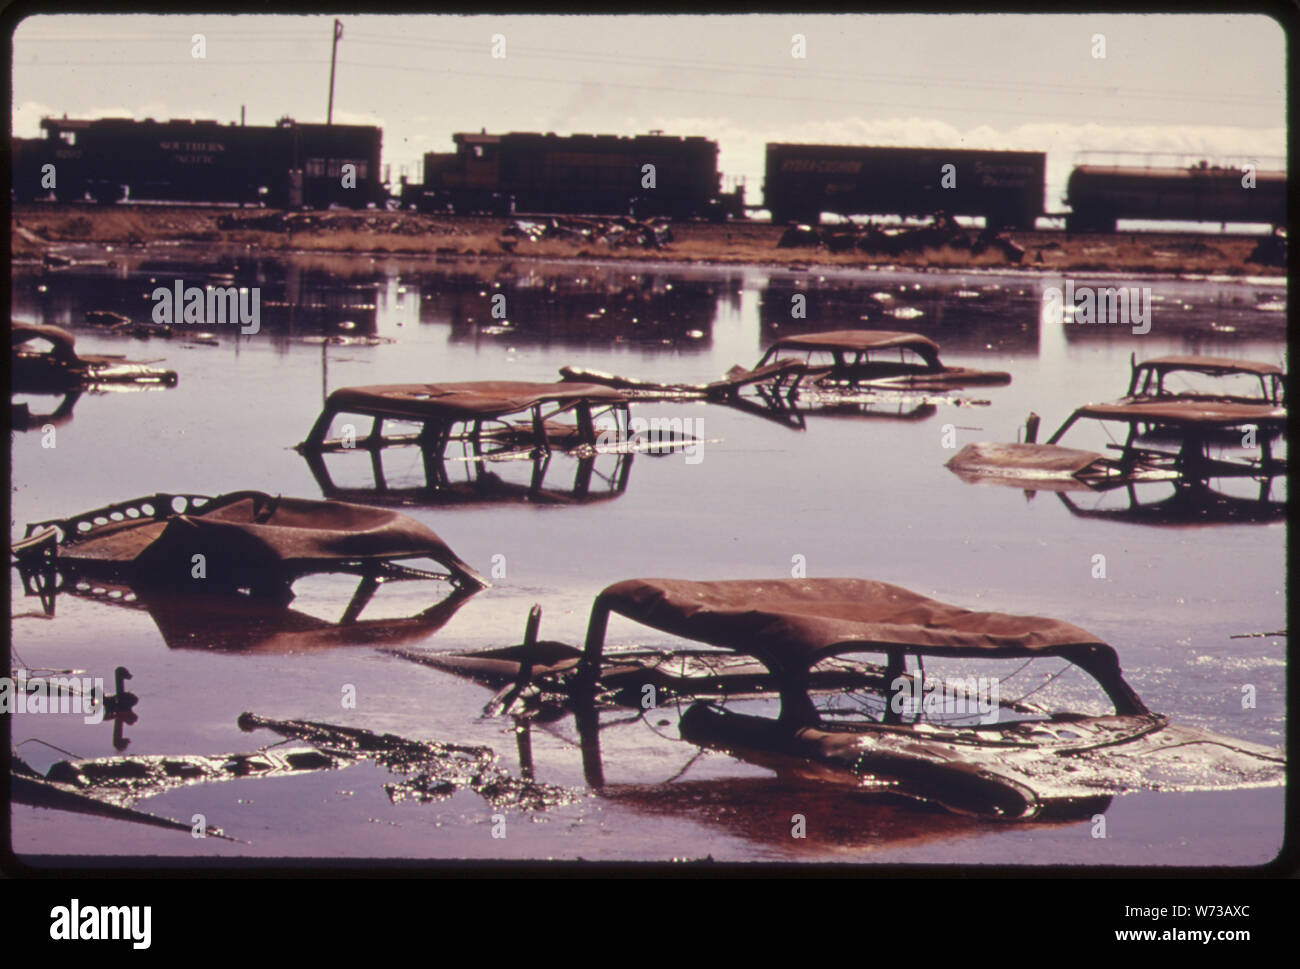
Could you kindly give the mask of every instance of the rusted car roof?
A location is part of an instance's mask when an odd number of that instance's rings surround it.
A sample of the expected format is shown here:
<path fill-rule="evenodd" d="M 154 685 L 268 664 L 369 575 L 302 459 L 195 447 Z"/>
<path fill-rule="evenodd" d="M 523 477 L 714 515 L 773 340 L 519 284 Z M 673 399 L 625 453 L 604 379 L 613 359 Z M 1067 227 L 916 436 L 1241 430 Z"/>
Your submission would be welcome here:
<path fill-rule="evenodd" d="M 492 418 L 520 412 L 541 404 L 565 404 L 584 400 L 597 403 L 621 403 L 628 399 L 622 392 L 609 387 L 572 382 L 538 383 L 510 381 L 479 381 L 461 383 L 386 385 L 341 388 L 330 394 L 326 410 L 345 411 L 355 408 L 421 420 L 457 421 Z"/>
<path fill-rule="evenodd" d="M 1097 636 L 1069 623 L 1048 618 L 973 611 L 939 602 L 894 585 L 867 579 L 802 579 L 695 581 L 675 579 L 632 579 L 608 586 L 596 600 L 612 611 L 664 632 L 778 662 L 782 668 L 809 667 L 828 656 L 870 647 L 900 647 L 924 653 L 958 655 L 975 652 L 999 656 L 1059 655 L 1076 661 L 1101 651 L 1114 654 Z"/>
<path fill-rule="evenodd" d="M 871 330 L 840 330 L 815 333 L 790 335 L 779 338 L 773 346 L 785 349 L 812 350 L 838 350 L 861 351 L 896 347 L 911 349 L 927 359 L 937 360 L 939 348 L 935 342 L 919 334 L 899 331 Z"/>
<path fill-rule="evenodd" d="M 171 502 L 178 496 L 160 495 L 138 499 L 65 520 L 29 526 L 28 532 L 53 525 L 64 534 L 58 550 L 59 560 L 80 567 L 136 571 L 142 579 L 188 576 L 193 554 L 206 553 L 209 570 L 224 569 L 255 575 L 296 575 L 357 561 L 376 562 L 426 556 L 449 568 L 457 577 L 479 587 L 486 584 L 437 534 L 420 522 L 396 511 L 341 502 L 272 497 L 261 492 L 243 491 L 208 499 L 182 495 L 186 508 L 177 512 Z"/>
<path fill-rule="evenodd" d="M 1251 424 L 1283 424 L 1286 419 L 1286 409 L 1266 404 L 1253 404 L 1206 400 L 1175 400 L 1149 400 L 1086 405 L 1077 409 L 1073 418 L 1088 417 L 1097 419 L 1185 426 L 1228 427 Z"/>
<path fill-rule="evenodd" d="M 1232 373 L 1236 372 L 1260 375 L 1275 375 L 1284 376 L 1286 372 L 1279 366 L 1264 362 L 1222 357 L 1191 355 L 1171 355 L 1146 360 L 1136 365 L 1138 369 L 1147 368 L 1166 371 L 1173 370 L 1186 370 L 1214 374 Z"/>
<path fill-rule="evenodd" d="M 53 346 L 53 353 L 58 356 L 73 361 L 78 359 L 75 349 L 75 337 L 68 331 L 56 326 L 25 323 L 14 321 L 11 324 L 11 346 L 16 347 L 37 338 L 48 340 Z"/>
<path fill-rule="evenodd" d="M 76 352 L 74 335 L 61 327 L 11 321 L 11 363 L 13 390 L 25 393 L 61 393 L 95 384 L 125 384 L 174 386 L 179 379 L 175 371 L 153 369 L 144 362 L 129 361 L 118 355 L 83 355 Z M 48 353 L 25 345 L 36 339 L 46 339 L 52 345 Z"/>

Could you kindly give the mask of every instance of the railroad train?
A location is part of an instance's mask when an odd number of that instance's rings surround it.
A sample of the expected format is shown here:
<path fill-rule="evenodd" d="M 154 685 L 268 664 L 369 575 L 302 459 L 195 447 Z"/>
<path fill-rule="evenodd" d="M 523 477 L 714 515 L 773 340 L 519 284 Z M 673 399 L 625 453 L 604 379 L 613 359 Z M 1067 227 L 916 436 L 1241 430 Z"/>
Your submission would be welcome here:
<path fill-rule="evenodd" d="M 1204 162 L 1184 168 L 1080 165 L 1073 170 L 1068 180 L 1066 200 L 1073 210 L 1067 218 L 1067 230 L 1085 232 L 1115 232 L 1117 219 L 1260 223 L 1276 226 L 1286 224 L 1286 171 L 1260 171 L 1253 173 L 1253 186 L 1242 168 L 1212 166 Z"/>
<path fill-rule="evenodd" d="M 381 129 L 370 126 L 299 124 L 286 117 L 274 126 L 222 125 L 215 121 L 47 120 L 41 122 L 42 138 L 12 140 L 13 195 L 16 200 L 167 200 L 264 205 L 277 208 L 394 206 L 460 214 L 575 214 L 740 219 L 746 212 L 742 186 L 723 192 L 715 140 L 652 133 L 637 136 L 460 133 L 453 136 L 455 151 L 424 154 L 422 182 L 390 186 L 380 170 Z M 825 212 L 846 216 L 924 216 L 937 212 L 982 218 L 993 228 L 1031 229 L 1044 214 L 1046 155 L 1042 152 L 768 143 L 762 201 L 775 222 L 818 223 Z M 1239 169 L 1201 163 L 1187 167 L 1077 166 L 1069 177 L 1067 231 L 1113 232 L 1119 219 L 1262 223 L 1280 227 L 1286 223 L 1286 171 L 1258 171 L 1248 188 Z"/>
<path fill-rule="evenodd" d="M 485 132 L 454 134 L 455 152 L 424 154 L 422 185 L 402 185 L 401 202 L 426 212 L 443 211 L 500 215 L 535 213 L 652 216 L 665 216 L 677 219 L 743 217 L 743 198 L 740 192 L 721 193 L 717 143 L 701 137 L 673 137 L 657 132 L 634 136 L 515 133 L 496 135 Z"/>
<path fill-rule="evenodd" d="M 334 204 L 358 208 L 384 203 L 387 195 L 380 172 L 381 128 L 370 126 L 301 124 L 284 117 L 275 126 L 255 126 L 204 120 L 137 121 L 129 119 L 78 120 L 46 118 L 41 121 L 42 138 L 15 140 L 13 148 L 13 193 L 18 202 L 50 197 L 60 201 L 80 201 L 88 197 L 105 204 L 127 199 L 262 204 L 278 208 L 323 207 Z"/>
<path fill-rule="evenodd" d="M 1043 211 L 1046 156 L 1043 152 L 992 151 L 772 143 L 766 146 L 764 201 L 774 223 L 799 222 L 816 224 L 824 211 L 841 215 L 886 215 L 921 216 L 943 211 L 954 216 L 983 216 L 993 228 L 1012 227 L 1030 230 Z"/>

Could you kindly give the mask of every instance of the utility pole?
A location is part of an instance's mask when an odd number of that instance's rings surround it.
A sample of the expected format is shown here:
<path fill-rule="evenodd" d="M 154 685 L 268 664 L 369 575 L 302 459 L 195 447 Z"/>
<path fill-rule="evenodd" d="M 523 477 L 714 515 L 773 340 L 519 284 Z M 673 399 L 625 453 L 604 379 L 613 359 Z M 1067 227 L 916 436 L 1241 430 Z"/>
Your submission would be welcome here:
<path fill-rule="evenodd" d="M 332 112 L 334 96 L 335 69 L 338 43 L 343 35 L 343 26 L 339 20 L 335 19 L 333 29 L 333 46 L 331 62 L 329 97 L 327 117 L 327 125 L 332 124 Z"/>

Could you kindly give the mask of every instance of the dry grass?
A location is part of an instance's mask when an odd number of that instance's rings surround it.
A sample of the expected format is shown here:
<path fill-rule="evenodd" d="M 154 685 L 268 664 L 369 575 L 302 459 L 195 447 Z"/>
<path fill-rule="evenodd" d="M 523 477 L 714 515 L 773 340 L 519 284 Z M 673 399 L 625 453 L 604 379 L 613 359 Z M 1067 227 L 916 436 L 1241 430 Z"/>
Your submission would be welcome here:
<path fill-rule="evenodd" d="M 501 239 L 502 219 L 449 217 L 375 211 L 310 213 L 296 218 L 292 231 L 219 227 L 219 219 L 256 219 L 274 212 L 197 207 L 27 205 L 15 207 L 11 237 L 12 252 L 31 257 L 51 246 L 73 243 L 146 245 L 157 242 L 201 242 L 213 246 L 326 255 L 348 253 L 423 259 L 456 256 L 519 257 L 549 259 L 586 259 L 849 268 L 903 267 L 955 270 L 1011 266 L 995 249 L 974 257 L 966 250 L 942 248 L 880 257 L 855 251 L 833 254 L 817 249 L 777 249 L 776 242 L 783 228 L 762 223 L 674 224 L 674 240 L 666 249 L 615 248 L 599 243 L 550 240 Z M 1046 272 L 1123 271 L 1138 273 L 1205 273 L 1284 275 L 1285 269 L 1260 267 L 1244 262 L 1258 240 L 1246 237 L 1195 237 L 1160 234 L 1087 235 L 1066 236 L 1059 232 L 1017 232 L 1010 235 L 1026 252 L 1021 268 Z"/>

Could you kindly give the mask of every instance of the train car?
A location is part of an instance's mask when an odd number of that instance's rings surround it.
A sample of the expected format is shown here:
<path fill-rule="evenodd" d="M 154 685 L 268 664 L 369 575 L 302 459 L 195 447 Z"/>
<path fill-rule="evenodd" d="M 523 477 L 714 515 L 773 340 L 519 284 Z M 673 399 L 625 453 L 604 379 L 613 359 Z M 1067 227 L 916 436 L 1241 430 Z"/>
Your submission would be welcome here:
<path fill-rule="evenodd" d="M 1213 166 L 1204 161 L 1184 168 L 1160 167 L 1081 165 L 1073 170 L 1068 180 L 1066 201 L 1073 211 L 1067 218 L 1068 231 L 1115 232 L 1118 219 L 1253 223 L 1277 226 L 1286 224 L 1286 171 L 1255 171 L 1253 187 L 1247 187 L 1248 181 L 1242 168 Z"/>
<path fill-rule="evenodd" d="M 408 186 L 404 201 L 426 212 L 450 209 L 459 214 L 572 214 L 689 217 L 737 214 L 720 195 L 717 143 L 701 137 L 675 137 L 655 133 L 633 136 L 512 133 L 499 135 L 483 133 L 455 133 L 455 152 L 425 154 L 423 186 Z"/>
<path fill-rule="evenodd" d="M 115 118 L 87 120 L 45 118 L 41 123 L 43 138 L 23 147 L 21 164 L 14 167 L 14 196 L 19 202 L 42 198 L 76 202 L 88 197 L 105 204 L 126 199 L 256 204 L 278 207 L 322 207 L 335 203 L 356 208 L 383 201 L 386 193 L 380 181 L 381 129 L 367 126 L 299 124 L 286 117 L 274 126 L 225 125 L 207 120 L 139 121 Z M 53 164 L 53 186 L 42 175 L 46 164 Z"/>
<path fill-rule="evenodd" d="M 763 200 L 775 223 L 798 222 L 817 225 L 823 212 L 849 216 L 874 215 L 923 216 L 943 210 L 954 216 L 983 216 L 989 226 L 1031 229 L 1043 210 L 1046 158 L 1042 152 L 996 151 L 768 143 Z"/>
<path fill-rule="evenodd" d="M 11 181 L 17 198 L 20 188 L 26 191 L 26 200 L 44 193 L 41 188 L 43 180 L 48 181 L 48 173 L 42 169 L 46 159 L 46 142 L 40 138 L 25 138 L 15 137 L 11 140 L 10 167 Z"/>

